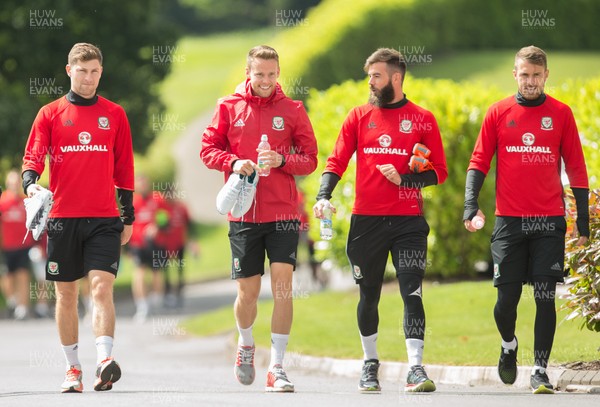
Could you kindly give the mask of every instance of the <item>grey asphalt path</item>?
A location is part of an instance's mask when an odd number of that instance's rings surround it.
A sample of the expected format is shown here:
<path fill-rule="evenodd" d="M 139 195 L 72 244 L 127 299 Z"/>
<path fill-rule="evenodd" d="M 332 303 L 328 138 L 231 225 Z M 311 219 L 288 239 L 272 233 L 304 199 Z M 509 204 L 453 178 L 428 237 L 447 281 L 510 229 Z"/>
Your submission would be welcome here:
<path fill-rule="evenodd" d="M 89 327 L 82 326 L 80 357 L 84 371 L 84 394 L 60 394 L 57 390 L 64 372 L 63 357 L 59 350 L 54 324 L 51 320 L 39 321 L 33 320 L 20 323 L 5 320 L 0 323 L 2 334 L 0 363 L 3 368 L 0 384 L 0 406 L 83 406 L 88 407 L 164 405 L 169 406 L 262 406 L 282 404 L 286 406 L 358 406 L 376 404 L 386 406 L 409 405 L 456 406 L 494 406 L 521 405 L 531 407 L 548 405 L 548 396 L 534 396 L 526 390 L 497 386 L 474 387 L 438 384 L 438 392 L 430 394 L 406 394 L 401 390 L 402 380 L 382 382 L 382 394 L 361 395 L 356 391 L 357 377 L 331 376 L 304 371 L 299 367 L 288 367 L 289 376 L 296 383 L 296 394 L 267 394 L 263 389 L 266 370 L 262 365 L 257 368 L 257 381 L 252 386 L 242 386 L 236 382 L 232 374 L 233 356 L 230 351 L 231 335 L 206 338 L 193 337 L 173 324 L 173 319 L 157 318 L 142 325 L 133 324 L 129 318 L 121 318 L 118 322 L 118 335 L 114 354 L 123 369 L 123 377 L 110 392 L 95 392 L 91 390 L 95 363 L 93 340 Z M 596 395 L 563 393 L 552 396 L 552 406 L 597 406 L 600 399 Z"/>
<path fill-rule="evenodd" d="M 297 406 L 357 406 L 377 404 L 385 406 L 410 405 L 453 406 L 496 406 L 519 405 L 547 407 L 548 396 L 533 396 L 527 388 L 496 385 L 472 386 L 467 383 L 457 384 L 438 382 L 438 391 L 432 394 L 405 394 L 402 390 L 405 376 L 385 374 L 382 394 L 361 395 L 356 389 L 358 381 L 355 363 L 342 363 L 335 361 L 338 371 L 322 369 L 323 364 L 311 365 L 302 356 L 291 353 L 286 358 L 286 368 L 297 389 L 296 394 L 266 394 L 264 388 L 268 352 L 263 350 L 257 354 L 257 379 L 252 386 L 242 386 L 235 380 L 232 369 L 234 361 L 232 335 L 203 338 L 194 337 L 178 324 L 187 314 L 202 312 L 225 304 L 231 304 L 235 295 L 235 284 L 231 281 L 219 281 L 208 284 L 189 287 L 186 291 L 186 302 L 180 315 L 172 311 L 158 312 L 141 325 L 132 321 L 127 303 L 119 302 L 116 340 L 113 354 L 122 367 L 123 377 L 110 392 L 94 392 L 92 388 L 95 366 L 95 350 L 90 323 L 84 319 L 80 325 L 80 356 L 84 373 L 84 394 L 60 394 L 58 390 L 64 374 L 64 359 L 61 351 L 55 326 L 53 320 L 0 321 L 0 362 L 2 378 L 0 382 L 0 406 L 83 406 L 88 407 L 139 406 L 262 406 L 282 404 L 286 407 Z M 600 401 L 598 395 L 561 393 L 552 396 L 552 405 L 597 406 Z M 302 290 L 311 291 L 310 282 L 303 280 L 301 271 L 295 286 Z M 346 364 L 352 367 L 338 369 Z M 265 280 L 262 288 L 268 288 Z M 269 296 L 266 289 L 262 295 Z"/>

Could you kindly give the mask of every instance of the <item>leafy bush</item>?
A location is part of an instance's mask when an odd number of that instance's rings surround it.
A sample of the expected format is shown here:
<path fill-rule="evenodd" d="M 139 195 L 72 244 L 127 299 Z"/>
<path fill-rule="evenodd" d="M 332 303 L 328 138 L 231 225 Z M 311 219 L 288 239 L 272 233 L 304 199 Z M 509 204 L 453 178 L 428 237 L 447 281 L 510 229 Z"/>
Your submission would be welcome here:
<path fill-rule="evenodd" d="M 567 241 L 566 260 L 567 264 L 570 269 L 570 276 L 565 282 L 572 285 L 563 297 L 567 300 L 561 309 L 573 310 L 565 319 L 570 320 L 576 318 L 583 318 L 581 328 L 585 327 L 596 332 L 600 331 L 600 190 L 590 191 L 590 240 L 587 246 L 575 246 L 577 238 L 571 238 Z M 574 204 L 574 199 L 571 194 L 569 198 L 570 208 L 568 212 L 568 232 L 572 231 L 574 227 Z"/>

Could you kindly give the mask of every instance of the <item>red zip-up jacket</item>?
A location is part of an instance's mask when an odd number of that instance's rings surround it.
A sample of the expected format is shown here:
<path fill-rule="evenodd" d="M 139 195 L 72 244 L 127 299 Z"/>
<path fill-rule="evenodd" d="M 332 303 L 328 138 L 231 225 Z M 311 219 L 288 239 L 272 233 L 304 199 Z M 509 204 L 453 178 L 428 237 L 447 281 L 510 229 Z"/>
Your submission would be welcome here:
<path fill-rule="evenodd" d="M 250 83 L 248 79 L 238 87 L 235 93 L 219 100 L 211 123 L 203 133 L 200 156 L 207 167 L 224 172 L 226 181 L 232 171 L 232 164 L 237 159 L 249 159 L 256 163 L 258 154 L 256 150 L 262 134 L 267 134 L 271 149 L 285 157 L 284 167 L 271 168 L 270 175 L 259 179 L 254 203 L 243 218 L 244 222 L 259 223 L 299 219 L 297 200 L 297 192 L 294 175 L 307 175 L 313 172 L 317 165 L 317 145 L 311 123 L 301 101 L 292 100 L 284 94 L 278 83 L 271 97 L 263 98 L 252 95 Z M 229 214 L 228 221 L 240 221 Z"/>

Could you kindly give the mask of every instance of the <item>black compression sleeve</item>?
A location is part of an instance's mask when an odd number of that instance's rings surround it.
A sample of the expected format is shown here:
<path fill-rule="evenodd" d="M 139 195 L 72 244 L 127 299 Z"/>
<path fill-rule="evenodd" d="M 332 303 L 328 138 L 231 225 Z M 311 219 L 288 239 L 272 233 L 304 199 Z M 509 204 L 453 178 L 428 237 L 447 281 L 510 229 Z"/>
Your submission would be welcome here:
<path fill-rule="evenodd" d="M 576 223 L 578 231 L 580 236 L 590 237 L 589 222 L 589 189 L 583 188 L 572 188 L 572 191 L 575 198 L 577 210 L 577 218 Z"/>
<path fill-rule="evenodd" d="M 24 192 L 27 196 L 27 190 L 28 186 L 29 186 L 36 183 L 39 178 L 39 174 L 36 172 L 32 170 L 27 170 L 22 173 L 22 180 L 23 180 L 22 184 Z"/>
<path fill-rule="evenodd" d="M 407 174 L 400 174 L 401 182 L 400 186 L 408 188 L 417 188 L 421 189 L 432 185 L 437 185 L 438 182 L 437 175 L 434 170 L 429 170 L 421 173 Z"/>
<path fill-rule="evenodd" d="M 467 172 L 465 191 L 465 196 L 463 221 L 470 220 L 476 215 L 479 208 L 478 205 L 478 198 L 485 179 L 485 174 L 478 170 L 472 169 Z"/>
<path fill-rule="evenodd" d="M 135 210 L 133 204 L 133 191 L 121 189 L 117 188 L 118 199 L 121 206 L 121 217 L 125 225 L 132 225 L 135 219 L 134 212 Z"/>
<path fill-rule="evenodd" d="M 320 188 L 316 200 L 324 199 L 328 199 L 327 200 L 331 199 L 332 193 L 341 178 L 336 173 L 326 172 L 322 174 Z"/>

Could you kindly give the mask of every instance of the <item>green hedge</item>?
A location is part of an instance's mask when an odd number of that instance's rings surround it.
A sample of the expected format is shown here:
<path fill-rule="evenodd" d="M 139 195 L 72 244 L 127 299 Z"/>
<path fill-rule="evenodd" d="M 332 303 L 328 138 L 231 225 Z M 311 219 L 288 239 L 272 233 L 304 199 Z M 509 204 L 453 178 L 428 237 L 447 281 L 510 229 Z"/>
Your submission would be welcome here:
<path fill-rule="evenodd" d="M 282 75 L 293 80 L 301 80 L 303 85 L 323 90 L 334 84 L 350 79 L 359 79 L 365 76 L 361 68 L 367 56 L 380 47 L 404 48 L 421 47 L 421 55 L 436 57 L 453 50 L 507 48 L 516 50 L 525 45 L 534 44 L 546 49 L 600 49 L 600 38 L 597 34 L 597 21 L 600 16 L 600 2 L 593 0 L 578 0 L 548 3 L 544 0 L 357 0 L 350 2 L 343 0 L 326 0 L 308 13 L 305 24 L 283 32 L 273 41 L 281 56 Z M 548 23 L 550 27 L 528 26 L 522 19 L 541 24 Z M 290 92 L 292 97 L 304 99 L 308 96 L 306 92 Z M 537 17 L 527 18 L 530 12 Z"/>
<path fill-rule="evenodd" d="M 507 95 L 494 88 L 490 88 L 481 84 L 468 82 L 458 83 L 446 80 L 416 79 L 409 76 L 405 81 L 407 98 L 433 112 L 438 122 L 443 140 L 447 159 L 449 175 L 444 184 L 424 189 L 425 213 L 431 227 L 429 254 L 430 264 L 426 274 L 430 277 L 461 277 L 475 275 L 474 264 L 478 260 L 490 261 L 489 240 L 494 222 L 495 176 L 492 170 L 488 176 L 481 193 L 479 203 L 487 217 L 486 225 L 482 232 L 472 234 L 463 229 L 462 220 L 466 168 L 485 113 L 491 104 Z M 303 187 L 307 192 L 307 203 L 312 207 L 326 159 L 331 152 L 343 121 L 351 107 L 367 102 L 368 88 L 366 81 L 348 81 L 322 92 L 312 90 L 307 103 L 309 113 L 319 144 L 319 166 L 313 175 L 304 180 Z M 600 90 L 600 78 L 584 82 L 570 82 L 556 90 L 556 97 L 572 107 L 582 136 L 592 186 L 599 184 L 595 176 L 599 170 L 598 143 L 600 132 Z M 345 248 L 354 195 L 355 166 L 352 161 L 334 193 L 332 201 L 339 210 L 333 221 L 335 236 L 329 248 L 319 254 L 332 259 L 338 264 L 347 267 Z M 312 231 L 317 240 L 318 222 L 313 219 Z"/>

